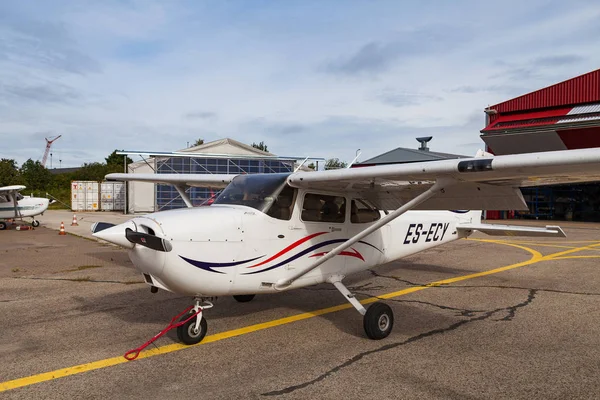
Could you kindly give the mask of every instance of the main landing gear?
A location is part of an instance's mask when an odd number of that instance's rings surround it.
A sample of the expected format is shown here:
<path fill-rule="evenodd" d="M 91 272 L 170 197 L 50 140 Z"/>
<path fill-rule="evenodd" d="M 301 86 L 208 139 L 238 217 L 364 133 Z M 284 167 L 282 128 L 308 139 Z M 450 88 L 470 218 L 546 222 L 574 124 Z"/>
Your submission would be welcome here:
<path fill-rule="evenodd" d="M 334 285 L 356 309 L 363 317 L 363 326 L 366 334 L 370 339 L 377 340 L 383 339 L 391 333 L 394 322 L 394 318 L 392 310 L 388 305 L 382 302 L 376 302 L 367 309 L 365 309 L 359 301 L 355 297 L 341 282 L 344 276 L 333 276 L 328 281 Z"/>
<path fill-rule="evenodd" d="M 186 345 L 192 345 L 201 342 L 207 333 L 207 324 L 206 320 L 203 316 L 203 311 L 213 307 L 213 303 L 204 298 L 196 298 L 194 307 L 180 318 L 180 322 L 184 322 L 183 324 L 177 327 L 177 335 L 179 340 Z"/>

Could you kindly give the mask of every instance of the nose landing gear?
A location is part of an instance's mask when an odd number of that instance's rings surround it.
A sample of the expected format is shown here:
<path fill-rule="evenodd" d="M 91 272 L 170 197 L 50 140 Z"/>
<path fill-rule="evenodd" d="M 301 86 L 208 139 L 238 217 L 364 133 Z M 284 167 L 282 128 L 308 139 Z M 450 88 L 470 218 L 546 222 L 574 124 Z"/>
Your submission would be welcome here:
<path fill-rule="evenodd" d="M 203 318 L 203 310 L 214 307 L 213 303 L 204 298 L 196 298 L 194 307 L 181 317 L 180 321 L 177 327 L 177 338 L 183 343 L 187 345 L 192 345 L 201 342 L 207 333 L 207 323 L 205 318 Z"/>
<path fill-rule="evenodd" d="M 205 336 L 207 331 L 207 324 L 202 314 L 204 309 L 212 308 L 213 304 L 205 298 L 195 298 L 195 305 L 191 306 L 173 318 L 167 327 L 157 334 L 151 339 L 139 347 L 131 350 L 124 354 L 124 358 L 131 361 L 138 357 L 141 351 L 172 329 L 177 328 L 177 335 L 180 341 L 187 345 L 199 343 Z"/>

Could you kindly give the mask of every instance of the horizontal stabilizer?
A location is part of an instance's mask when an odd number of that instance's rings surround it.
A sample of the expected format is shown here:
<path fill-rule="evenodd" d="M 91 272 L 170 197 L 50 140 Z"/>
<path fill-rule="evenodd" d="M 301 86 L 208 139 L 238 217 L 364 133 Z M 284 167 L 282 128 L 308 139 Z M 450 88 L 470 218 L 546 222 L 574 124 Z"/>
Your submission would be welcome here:
<path fill-rule="evenodd" d="M 491 236 L 519 236 L 542 237 L 566 237 L 566 235 L 562 229 L 558 226 L 547 226 L 543 228 L 539 227 L 505 225 L 489 224 L 461 224 L 456 227 L 459 234 L 467 235 L 476 230 Z"/>

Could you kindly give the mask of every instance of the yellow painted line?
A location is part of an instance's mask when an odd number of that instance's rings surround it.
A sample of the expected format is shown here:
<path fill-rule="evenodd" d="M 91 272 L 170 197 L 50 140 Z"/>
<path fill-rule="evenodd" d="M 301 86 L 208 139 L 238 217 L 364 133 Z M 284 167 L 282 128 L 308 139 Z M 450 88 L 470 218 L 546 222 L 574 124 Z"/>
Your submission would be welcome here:
<path fill-rule="evenodd" d="M 520 240 L 516 241 L 511 239 L 497 239 L 493 242 L 500 243 L 505 243 L 528 244 L 536 244 L 540 242 L 531 240 L 530 241 L 524 240 Z M 595 239 L 590 241 L 545 241 L 542 243 L 549 244 L 554 244 L 552 243 L 561 244 L 580 244 L 585 243 L 592 244 L 597 242 Z M 485 240 L 483 239 L 477 239 L 469 238 L 465 240 L 476 240 L 474 241 Z"/>
<path fill-rule="evenodd" d="M 572 259 L 576 259 L 595 258 L 600 258 L 600 255 L 596 256 L 571 256 L 557 257 L 553 257 L 552 260 L 560 260 Z"/>
<path fill-rule="evenodd" d="M 147 350 L 141 353 L 137 359 L 142 359 L 173 352 L 226 339 L 283 325 L 351 308 L 352 304 L 344 303 L 344 304 L 282 318 L 227 331 L 207 336 L 201 343 L 191 346 L 175 343 Z M 476 241 L 500 244 L 522 249 L 533 255 L 529 260 L 490 270 L 442 280 L 433 282 L 423 286 L 412 287 L 398 291 L 362 300 L 360 304 L 369 304 L 382 299 L 388 299 L 405 295 L 430 288 L 494 274 L 518 268 L 551 259 L 555 256 L 559 257 L 580 250 L 585 250 L 591 247 L 600 246 L 598 242 L 593 245 L 565 251 L 546 256 L 543 256 L 537 251 L 521 245 L 496 240 L 470 239 Z M 122 356 L 118 356 L 101 360 L 7 381 L 0 383 L 0 392 L 6 391 L 39 383 L 121 364 L 129 362 Z"/>

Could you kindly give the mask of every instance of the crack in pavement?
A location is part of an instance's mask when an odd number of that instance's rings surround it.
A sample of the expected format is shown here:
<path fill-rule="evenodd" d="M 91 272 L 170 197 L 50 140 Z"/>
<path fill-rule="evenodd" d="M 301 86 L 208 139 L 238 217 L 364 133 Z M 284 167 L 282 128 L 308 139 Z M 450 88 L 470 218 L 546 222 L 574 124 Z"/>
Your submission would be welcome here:
<path fill-rule="evenodd" d="M 400 282 L 405 283 L 412 286 L 419 286 L 424 287 L 429 285 L 427 284 L 422 284 L 413 282 L 399 278 L 395 276 L 390 276 L 381 274 L 377 272 L 372 269 L 369 269 L 368 272 L 370 272 L 373 276 L 378 277 L 390 279 Z"/>
<path fill-rule="evenodd" d="M 390 343 L 375 349 L 362 352 L 355 355 L 346 361 L 334 367 L 322 374 L 312 380 L 278 390 L 262 393 L 263 396 L 275 396 L 288 394 L 300 389 L 306 388 L 324 380 L 339 371 L 354 364 L 364 358 L 377 353 L 384 352 L 399 347 L 433 336 L 450 332 L 459 328 L 464 325 L 479 321 L 482 321 L 490 318 L 496 314 L 505 311 L 509 312 L 506 316 L 498 321 L 511 321 L 514 317 L 518 309 L 523 308 L 531 304 L 535 298 L 537 291 L 536 289 L 530 289 L 527 299 L 513 306 L 499 308 L 486 312 L 482 315 L 459 321 L 447 327 L 434 329 L 409 338 L 399 342 Z"/>
<path fill-rule="evenodd" d="M 371 295 L 367 293 L 361 293 L 357 292 L 356 294 L 363 296 L 370 297 L 374 297 L 380 300 L 387 301 L 391 301 L 399 303 L 413 303 L 426 305 L 430 306 L 444 310 L 455 311 L 460 312 L 456 315 L 467 317 L 473 316 L 477 313 L 487 312 L 487 310 L 475 310 L 459 308 L 437 304 L 429 302 L 419 300 L 415 300 L 391 299 L 386 299 Z"/>
<path fill-rule="evenodd" d="M 576 292 L 556 289 L 534 288 L 516 286 L 500 285 L 458 285 L 444 284 L 434 285 L 430 283 L 428 284 L 416 283 L 401 279 L 395 276 L 391 276 L 380 274 L 374 271 L 369 270 L 372 274 L 377 277 L 390 279 L 401 282 L 407 283 L 413 286 L 420 287 L 429 287 L 435 289 L 458 288 L 487 288 L 506 289 L 529 290 L 534 290 L 544 292 L 578 295 L 596 296 L 600 296 L 600 293 L 586 292 Z"/>

